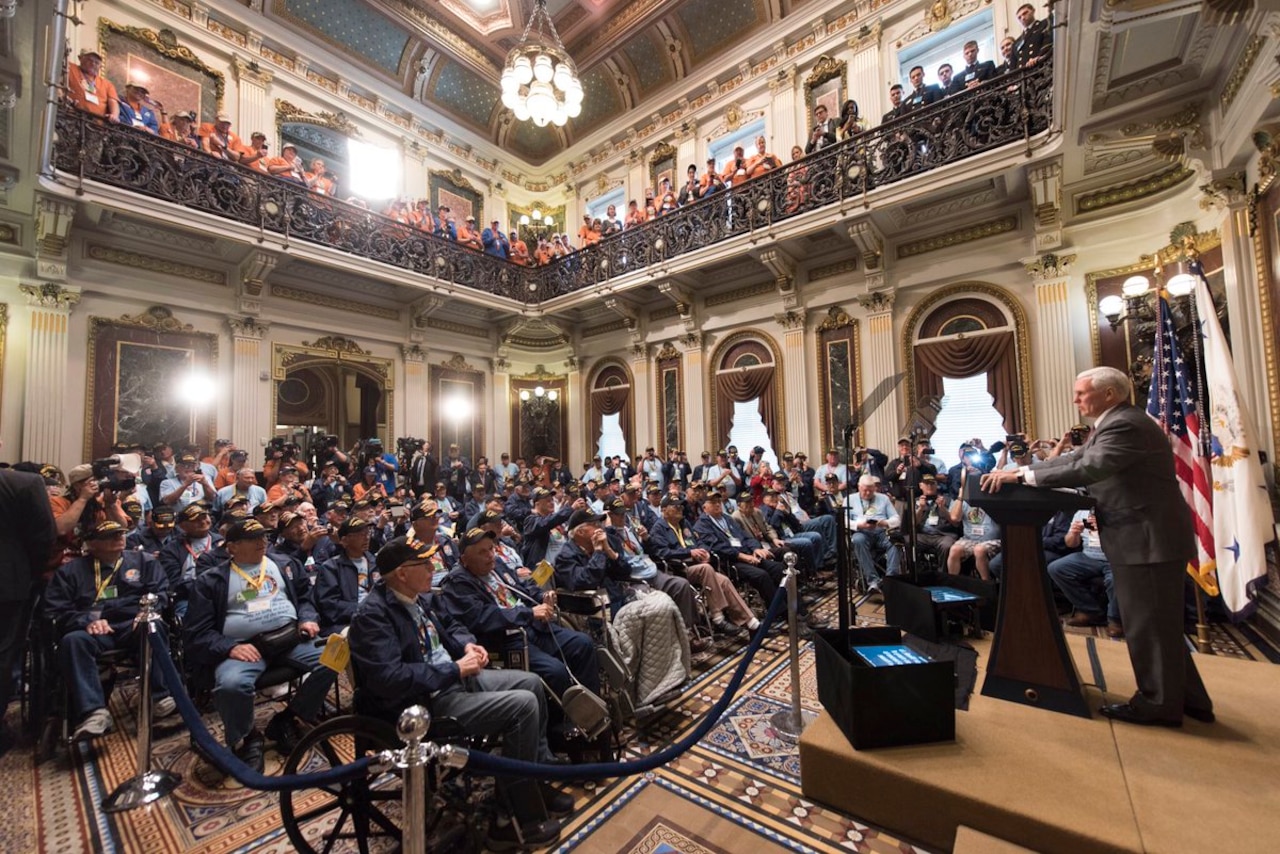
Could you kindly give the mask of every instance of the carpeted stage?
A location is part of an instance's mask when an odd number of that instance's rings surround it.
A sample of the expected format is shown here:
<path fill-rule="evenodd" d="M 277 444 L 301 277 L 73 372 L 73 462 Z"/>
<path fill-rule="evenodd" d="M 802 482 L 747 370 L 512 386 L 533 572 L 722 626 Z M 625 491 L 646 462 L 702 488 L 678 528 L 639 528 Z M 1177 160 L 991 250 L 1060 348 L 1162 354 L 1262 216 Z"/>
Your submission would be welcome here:
<path fill-rule="evenodd" d="M 833 721 L 824 714 L 804 735 L 800 746 L 804 795 L 939 849 L 964 848 L 956 838 L 959 825 L 1041 852 L 1129 852 L 1274 851 L 1280 835 L 1280 813 L 1276 809 L 1275 769 L 1280 766 L 1280 671 L 1264 664 L 1217 656 L 1196 656 L 1197 665 L 1214 701 L 1218 721 L 1210 726 L 1188 719 L 1180 730 L 1113 723 L 1099 715 L 1090 720 L 974 695 L 969 712 L 956 712 L 956 742 L 855 752 Z M 1127 699 L 1136 688 L 1124 644 L 1099 642 L 1098 654 L 1108 692 L 1088 688 L 1092 708 Z M 1084 638 L 1068 634 L 1068 643 L 1084 681 L 1092 681 Z M 990 642 L 979 642 L 980 669 Z"/>

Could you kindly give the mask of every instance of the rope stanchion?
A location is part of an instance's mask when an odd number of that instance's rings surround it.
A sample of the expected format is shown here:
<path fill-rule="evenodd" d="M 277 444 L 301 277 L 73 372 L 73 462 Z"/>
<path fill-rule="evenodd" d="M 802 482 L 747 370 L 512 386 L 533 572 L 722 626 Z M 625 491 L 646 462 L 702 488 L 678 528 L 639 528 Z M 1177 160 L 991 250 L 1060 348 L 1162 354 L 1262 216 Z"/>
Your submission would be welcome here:
<path fill-rule="evenodd" d="M 791 685 L 791 703 L 789 707 L 775 712 L 769 719 L 781 739 L 791 743 L 797 743 L 803 731 L 817 716 L 812 712 L 803 710 L 801 704 L 801 674 L 799 661 L 797 555 L 790 551 L 784 558 L 787 566 L 784 584 L 788 607 L 788 631 Z"/>
<path fill-rule="evenodd" d="M 780 587 L 721 697 L 712 707 L 702 722 L 686 737 L 662 750 L 638 760 L 626 762 L 591 763 L 563 766 L 516 760 L 477 751 L 467 751 L 465 770 L 488 775 L 521 776 L 544 780 L 563 781 L 620 777 L 649 772 L 678 757 L 699 742 L 719 721 L 741 686 L 749 666 L 786 600 L 786 589 Z"/>
<path fill-rule="evenodd" d="M 199 749 L 219 771 L 229 775 L 246 787 L 261 791 L 277 791 L 324 787 L 363 777 L 378 770 L 370 758 L 361 758 L 351 763 L 312 774 L 299 775 L 267 776 L 249 767 L 214 738 L 205 725 L 198 710 L 184 688 L 182 678 L 173 662 L 163 634 L 146 635 L 152 649 L 154 662 L 159 665 L 161 674 L 173 697 L 180 713 Z"/>

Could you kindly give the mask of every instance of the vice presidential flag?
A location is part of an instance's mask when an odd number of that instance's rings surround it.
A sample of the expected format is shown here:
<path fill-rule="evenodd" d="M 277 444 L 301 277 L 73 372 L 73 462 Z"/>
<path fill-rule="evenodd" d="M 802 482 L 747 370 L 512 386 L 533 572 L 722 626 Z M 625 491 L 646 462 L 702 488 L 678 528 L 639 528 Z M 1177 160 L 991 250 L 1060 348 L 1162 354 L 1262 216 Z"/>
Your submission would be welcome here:
<path fill-rule="evenodd" d="M 1235 620 L 1243 619 L 1254 611 L 1256 589 L 1266 583 L 1267 568 L 1264 547 L 1274 536 L 1274 525 L 1263 473 L 1255 424 L 1240 393 L 1231 353 L 1218 319 L 1201 265 L 1192 264 L 1192 271 L 1197 277 L 1195 298 L 1202 326 L 1205 374 L 1207 428 L 1211 437 L 1211 469 L 1218 582 L 1223 602 Z"/>

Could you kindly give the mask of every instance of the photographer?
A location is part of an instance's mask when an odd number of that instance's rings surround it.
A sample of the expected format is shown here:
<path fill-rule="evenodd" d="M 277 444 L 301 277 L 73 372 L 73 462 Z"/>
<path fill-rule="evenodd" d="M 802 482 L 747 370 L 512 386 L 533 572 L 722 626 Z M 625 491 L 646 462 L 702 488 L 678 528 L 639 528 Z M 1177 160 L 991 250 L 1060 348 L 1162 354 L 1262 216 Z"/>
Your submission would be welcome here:
<path fill-rule="evenodd" d="M 1025 433 L 1007 435 L 1004 446 L 1000 449 L 1000 456 L 995 470 L 1015 470 L 1023 466 L 1029 466 L 1038 462 L 1033 455 Z"/>
<path fill-rule="evenodd" d="M 265 459 L 263 467 L 263 477 L 269 488 L 275 485 L 283 468 L 288 467 L 293 467 L 303 481 L 309 476 L 309 468 L 298 459 L 300 450 L 297 444 L 284 441 L 283 437 L 272 437 L 265 450 Z"/>
<path fill-rule="evenodd" d="M 1074 516 L 1064 540 L 1066 547 L 1080 550 L 1052 561 L 1047 566 L 1050 577 L 1075 610 L 1065 623 L 1073 627 L 1086 627 L 1106 625 L 1108 637 L 1123 638 L 1124 632 L 1110 564 L 1101 548 L 1097 519 L 1092 510 L 1080 510 Z M 1097 592 L 1098 581 L 1103 585 L 1104 595 L 1100 597 Z"/>
<path fill-rule="evenodd" d="M 300 483 L 300 473 L 298 468 L 290 463 L 280 467 L 277 480 L 267 493 L 267 500 L 278 506 L 284 506 L 284 502 L 291 497 L 313 503 L 309 490 Z"/>
<path fill-rule="evenodd" d="M 365 442 L 365 454 L 362 463 L 363 468 L 373 467 L 382 488 L 382 495 L 386 497 L 395 494 L 397 487 L 397 477 L 399 470 L 399 464 L 396 457 L 393 453 L 384 450 L 381 439 L 374 437 Z"/>
<path fill-rule="evenodd" d="M 314 462 L 314 470 L 320 471 L 327 465 L 331 464 L 335 465 L 339 474 L 345 477 L 350 471 L 350 457 L 340 448 L 339 437 L 331 434 L 327 434 L 320 437 L 315 445 Z"/>
<path fill-rule="evenodd" d="M 321 466 L 319 478 L 313 482 L 310 492 L 318 513 L 326 513 L 333 504 L 339 500 L 352 498 L 352 489 L 346 478 L 340 472 L 340 463 L 332 457 Z"/>
<path fill-rule="evenodd" d="M 128 529 L 131 523 L 121 505 L 118 492 L 107 482 L 94 476 L 94 467 L 90 464 L 82 464 L 72 468 L 67 475 L 69 497 L 50 496 L 50 500 L 59 546 L 50 557 L 51 566 L 55 566 L 80 555 L 85 535 L 101 522 L 113 521 Z"/>
<path fill-rule="evenodd" d="M 935 474 L 924 474 L 920 482 L 920 495 L 916 498 L 914 507 L 916 531 L 916 545 L 918 553 L 929 551 L 936 555 L 938 567 L 945 566 L 951 548 L 958 539 L 950 522 L 950 513 L 948 499 L 940 493 Z"/>
<path fill-rule="evenodd" d="M 470 462 L 466 457 L 461 455 L 459 446 L 454 442 L 448 449 L 448 455 L 444 463 L 444 478 L 448 495 L 456 501 L 459 507 L 464 503 L 470 491 L 470 482 L 471 466 Z"/>
<path fill-rule="evenodd" d="M 217 477 L 214 482 L 215 489 L 220 490 L 227 486 L 234 484 L 237 480 L 238 474 L 241 470 L 248 468 L 253 471 L 247 464 L 248 452 L 241 449 L 232 448 L 227 452 L 225 465 L 219 465 Z M 144 467 L 146 461 L 144 457 Z"/>
<path fill-rule="evenodd" d="M 892 497 L 901 505 L 910 499 L 909 490 L 912 483 L 918 485 L 925 474 L 937 476 L 937 468 L 920 454 L 912 452 L 912 441 L 908 438 L 901 438 L 898 442 L 898 457 L 887 465 L 886 476 Z"/>

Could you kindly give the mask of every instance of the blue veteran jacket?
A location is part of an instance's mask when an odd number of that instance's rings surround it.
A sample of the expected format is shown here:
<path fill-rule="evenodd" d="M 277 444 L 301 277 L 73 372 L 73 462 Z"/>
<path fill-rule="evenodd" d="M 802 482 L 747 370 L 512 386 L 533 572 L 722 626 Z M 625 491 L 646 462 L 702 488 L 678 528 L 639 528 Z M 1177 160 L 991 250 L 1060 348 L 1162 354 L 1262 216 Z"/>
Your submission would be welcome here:
<path fill-rule="evenodd" d="M 357 565 L 343 552 L 332 557 L 319 565 L 313 594 L 314 602 L 319 618 L 321 634 L 330 634 L 350 624 L 357 609 L 359 584 Z M 380 576 L 376 569 L 376 559 L 372 553 L 366 552 L 364 556 L 368 566 L 370 589 Z"/>
<path fill-rule="evenodd" d="M 404 708 L 417 702 L 427 702 L 431 695 L 459 684 L 460 672 L 455 660 L 464 656 L 466 644 L 476 642 L 476 638 L 452 618 L 438 611 L 434 595 L 421 595 L 417 600 L 435 628 L 443 646 L 452 660 L 445 665 L 431 665 L 425 660 L 415 618 L 383 581 L 378 581 L 358 609 L 347 634 L 355 667 L 356 705 L 359 712 L 394 721 Z"/>
<path fill-rule="evenodd" d="M 630 569 L 619 560 L 610 560 L 602 550 L 588 556 L 571 538 L 565 542 L 556 559 L 554 576 L 557 587 L 573 591 L 604 588 L 610 596 L 611 609 L 614 613 L 626 603 L 626 592 L 621 583 L 630 580 Z M 622 542 L 616 531 L 605 528 L 612 550 L 620 556 L 623 552 Z"/>
<path fill-rule="evenodd" d="M 159 595 L 159 607 L 164 608 L 168 600 L 168 579 L 156 559 L 143 552 L 125 550 L 122 554 L 121 563 L 110 586 L 115 586 L 116 597 L 98 603 L 102 616 L 117 633 L 130 629 L 139 609 L 140 597 L 148 592 Z M 54 620 L 60 633 L 64 634 L 84 629 L 91 621 L 91 610 L 95 610 L 96 587 L 93 557 L 84 556 L 63 564 L 55 571 L 45 591 L 45 614 Z M 101 571 L 104 580 L 111 571 L 104 566 Z"/>
<path fill-rule="evenodd" d="M 158 557 L 159 562 L 168 579 L 169 588 L 177 599 L 187 598 L 192 581 L 183 581 L 183 568 L 189 555 L 186 549 L 186 539 L 180 531 L 175 531 L 162 543 Z M 208 552 L 219 548 L 222 544 L 222 536 L 211 530 L 212 540 Z M 197 559 L 195 569 L 197 576 L 212 564 Z M 204 558 L 205 552 L 199 557 Z"/>
<path fill-rule="evenodd" d="M 192 586 L 184 627 L 184 653 L 195 664 L 217 665 L 228 657 L 232 648 L 242 642 L 223 635 L 226 617 L 231 562 L 228 560 L 201 573 Z M 296 609 L 298 622 L 318 622 L 318 615 L 309 598 L 299 598 L 285 568 L 277 565 L 285 579 L 284 590 Z"/>
<path fill-rule="evenodd" d="M 727 524 L 732 536 L 737 537 L 741 545 L 737 547 L 732 546 L 724 530 L 709 515 L 703 514 L 694 527 L 694 532 L 698 539 L 698 545 L 717 555 L 728 565 L 736 563 L 740 554 L 747 553 L 761 547 L 760 542 L 748 534 L 741 524 L 727 514 L 722 514 L 721 519 Z"/>
<path fill-rule="evenodd" d="M 523 537 L 521 547 L 521 556 L 525 566 L 533 569 L 545 557 L 549 547 L 550 536 L 555 528 L 566 523 L 573 513 L 572 503 L 566 502 L 562 507 L 545 517 L 532 512 L 526 517 L 523 524 Z"/>
<path fill-rule="evenodd" d="M 436 597 L 436 603 L 443 611 L 475 635 L 481 644 L 490 649 L 502 649 L 508 644 L 507 631 L 513 628 L 546 630 L 548 623 L 534 619 L 531 606 L 541 601 L 541 591 L 530 582 L 522 581 L 500 561 L 496 561 L 493 573 L 505 584 L 520 592 L 513 594 L 522 604 L 514 607 L 501 607 L 485 582 L 460 565 L 449 573 Z"/>
<path fill-rule="evenodd" d="M 691 548 L 700 547 L 692 530 L 686 525 L 682 524 L 685 545 L 682 547 L 673 527 L 665 520 L 659 518 L 649 530 L 648 543 L 656 557 L 662 560 L 673 560 L 683 562 L 691 561 Z"/>

